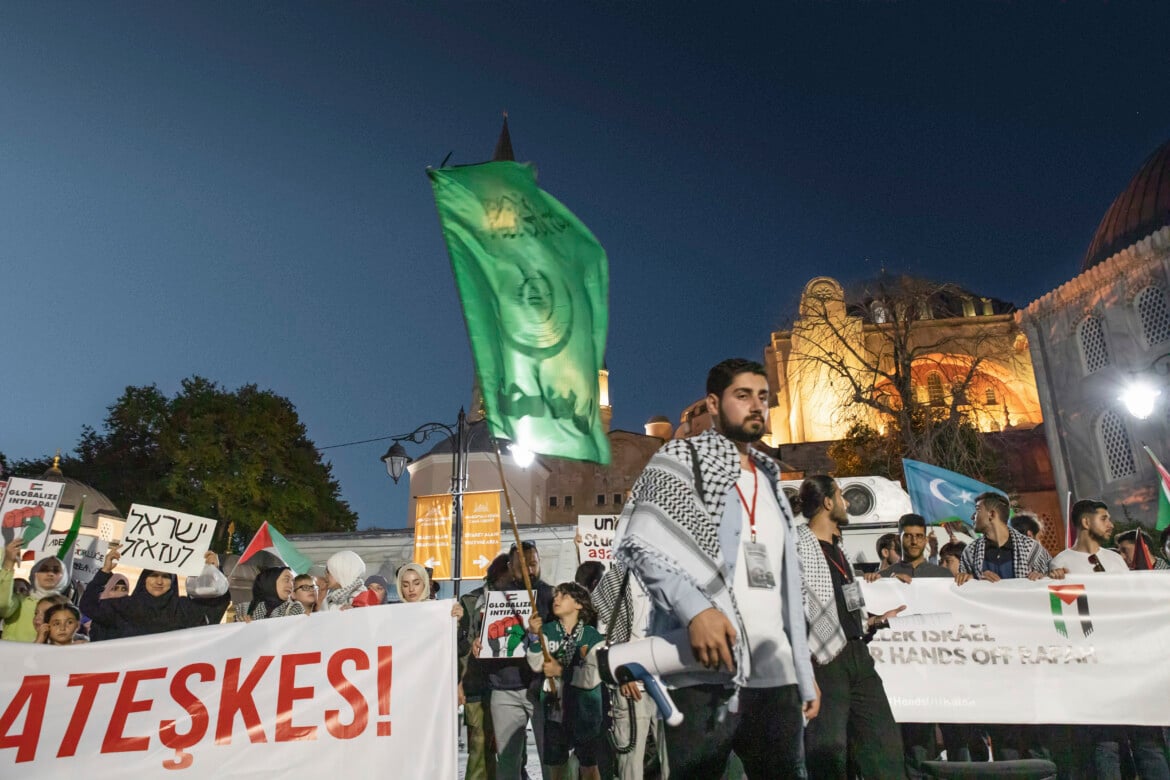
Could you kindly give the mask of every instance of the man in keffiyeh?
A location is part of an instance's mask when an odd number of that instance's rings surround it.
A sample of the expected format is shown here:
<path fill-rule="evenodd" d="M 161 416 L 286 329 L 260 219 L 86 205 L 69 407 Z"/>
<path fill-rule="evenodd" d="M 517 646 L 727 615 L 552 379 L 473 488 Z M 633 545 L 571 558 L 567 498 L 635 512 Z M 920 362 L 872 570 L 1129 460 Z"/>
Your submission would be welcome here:
<path fill-rule="evenodd" d="M 665 636 L 686 629 L 699 670 L 669 677 L 666 682 L 684 719 L 680 726 L 666 730 L 667 754 L 671 779 L 722 777 L 732 749 L 742 761 L 748 777 L 806 777 L 802 752 L 803 717 L 815 718 L 819 706 L 808 652 L 792 511 L 779 485 L 779 468 L 773 459 L 751 446 L 764 436 L 770 394 L 764 367 L 756 362 L 733 358 L 716 365 L 708 374 L 706 406 L 716 428 L 691 439 L 670 441 L 655 455 L 635 485 L 618 531 L 614 558 L 635 576 L 653 600 L 650 635 Z"/>

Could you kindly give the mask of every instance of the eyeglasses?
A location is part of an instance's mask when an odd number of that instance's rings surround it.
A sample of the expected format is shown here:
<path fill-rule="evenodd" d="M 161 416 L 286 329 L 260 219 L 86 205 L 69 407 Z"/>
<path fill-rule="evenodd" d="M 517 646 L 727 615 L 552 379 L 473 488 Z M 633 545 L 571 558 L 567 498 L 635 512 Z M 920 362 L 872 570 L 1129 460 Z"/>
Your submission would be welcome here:
<path fill-rule="evenodd" d="M 63 570 L 61 568 L 51 567 L 43 567 L 37 571 L 39 573 L 54 574 L 61 574 Z"/>
<path fill-rule="evenodd" d="M 1088 557 L 1088 562 L 1092 564 L 1094 573 L 1099 573 L 1107 571 L 1103 565 L 1096 554 L 1090 554 Z"/>
<path fill-rule="evenodd" d="M 314 584 L 312 585 L 307 585 L 297 586 L 296 590 L 302 590 L 300 591 L 311 590 L 318 590 L 318 586 Z"/>

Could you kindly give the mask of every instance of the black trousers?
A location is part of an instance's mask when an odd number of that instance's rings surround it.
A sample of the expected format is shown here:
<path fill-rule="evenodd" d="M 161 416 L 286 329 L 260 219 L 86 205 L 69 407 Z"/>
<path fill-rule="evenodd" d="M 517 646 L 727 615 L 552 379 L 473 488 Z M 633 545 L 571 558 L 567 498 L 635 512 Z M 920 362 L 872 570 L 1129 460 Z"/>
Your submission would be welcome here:
<path fill-rule="evenodd" d="M 738 712 L 730 713 L 727 706 L 734 690 L 721 685 L 700 685 L 672 690 L 671 695 L 685 720 L 678 726 L 665 729 L 670 780 L 712 780 L 723 776 L 730 754 L 733 750 L 743 763 L 746 776 L 752 780 L 807 778 L 804 767 L 802 743 L 802 704 L 796 685 L 762 689 L 740 689 Z"/>
<path fill-rule="evenodd" d="M 827 665 L 814 665 L 816 679 L 821 691 L 820 714 L 805 728 L 805 751 L 809 777 L 813 780 L 846 780 L 848 759 L 852 758 L 859 773 L 867 780 L 902 779 L 906 777 L 901 733 L 895 721 L 880 677 L 864 642 L 860 640 L 850 640 L 840 655 Z"/>

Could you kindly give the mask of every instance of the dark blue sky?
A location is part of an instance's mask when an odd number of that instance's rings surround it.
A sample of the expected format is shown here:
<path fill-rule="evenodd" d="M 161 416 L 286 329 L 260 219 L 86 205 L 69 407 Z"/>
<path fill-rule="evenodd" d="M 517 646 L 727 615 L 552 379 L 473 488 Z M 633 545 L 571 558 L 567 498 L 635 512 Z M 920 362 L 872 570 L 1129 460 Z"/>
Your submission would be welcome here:
<path fill-rule="evenodd" d="M 126 385 L 153 383 L 172 394 L 183 377 L 198 373 L 232 388 L 251 381 L 292 399 L 318 446 L 407 431 L 428 420 L 451 422 L 471 391 L 470 352 L 424 169 L 452 151 L 455 164 L 487 159 L 507 108 L 518 159 L 537 163 L 542 185 L 583 218 L 610 253 L 611 317 L 608 358 L 616 426 L 634 431 L 655 414 L 676 415 L 700 394 L 707 367 L 730 354 L 760 357 L 771 331 L 788 323 L 803 283 L 818 273 L 855 281 L 885 268 L 953 281 L 1023 305 L 1074 275 L 1100 217 L 1146 156 L 1170 136 L 1170 49 L 1166 48 L 1167 4 L 804 3 L 767 10 L 728 3 L 625 3 L 572 9 L 561 4 L 25 3 L 0 6 L 0 327 L 7 353 L 0 379 L 0 450 L 15 458 L 73 448 L 83 423 L 97 424 Z M 407 490 L 390 482 L 377 459 L 385 444 L 328 451 L 344 493 L 366 526 L 404 525 Z"/>

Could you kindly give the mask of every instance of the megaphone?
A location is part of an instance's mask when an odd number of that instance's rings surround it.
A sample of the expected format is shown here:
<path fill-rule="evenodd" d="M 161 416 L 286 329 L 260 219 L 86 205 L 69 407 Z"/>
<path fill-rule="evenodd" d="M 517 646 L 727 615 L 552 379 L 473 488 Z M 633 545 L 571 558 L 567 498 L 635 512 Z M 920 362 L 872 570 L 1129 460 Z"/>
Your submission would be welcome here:
<path fill-rule="evenodd" d="M 691 671 L 705 671 L 704 667 L 694 658 L 687 630 L 682 629 L 662 637 L 651 637 L 601 648 L 596 654 L 602 679 L 612 685 L 622 685 L 629 682 L 642 682 L 667 724 L 671 726 L 678 726 L 683 720 L 683 714 L 678 710 L 662 682 L 661 677 Z"/>

